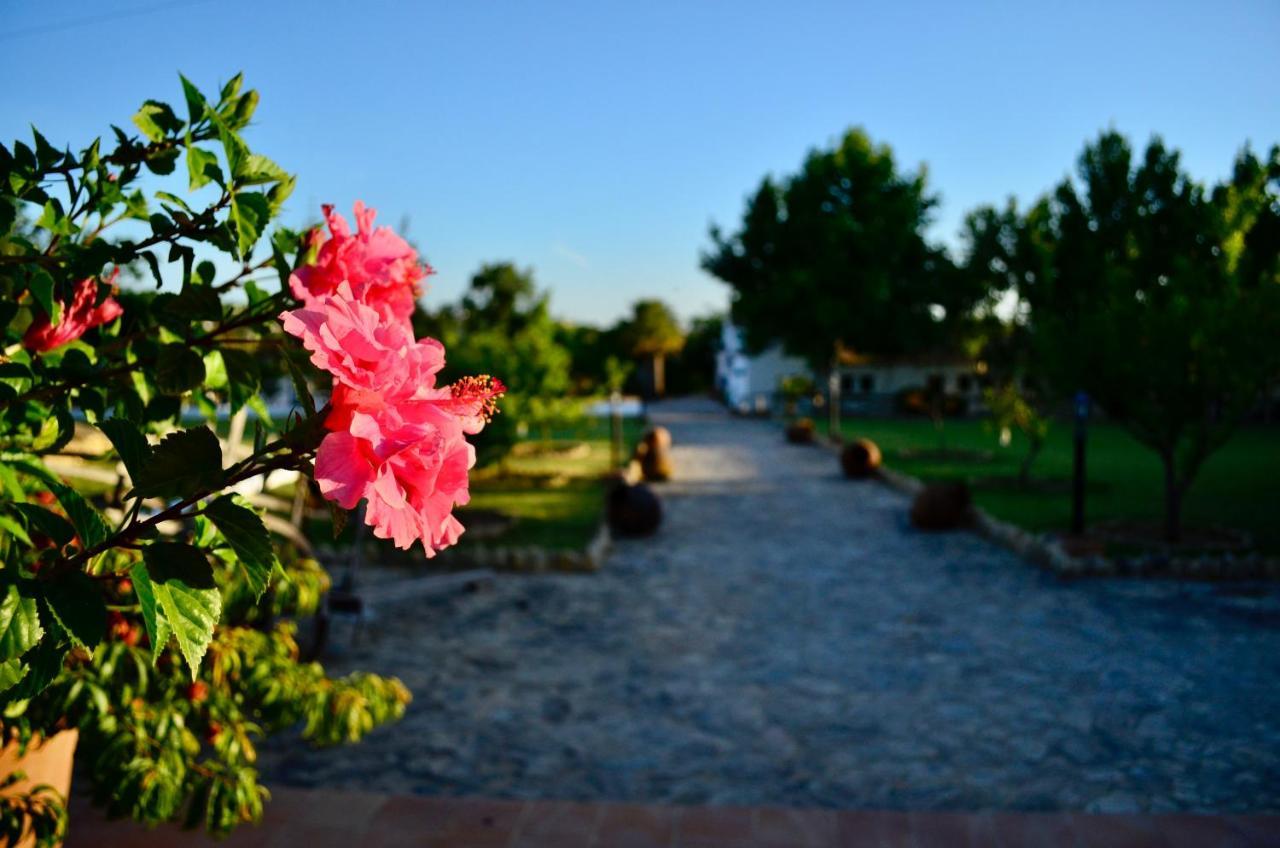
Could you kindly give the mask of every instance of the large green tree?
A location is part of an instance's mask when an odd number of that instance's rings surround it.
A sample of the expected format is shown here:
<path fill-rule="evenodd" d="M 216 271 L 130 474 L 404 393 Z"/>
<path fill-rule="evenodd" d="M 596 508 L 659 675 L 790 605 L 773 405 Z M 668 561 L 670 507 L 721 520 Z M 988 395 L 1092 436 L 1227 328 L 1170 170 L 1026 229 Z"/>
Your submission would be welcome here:
<path fill-rule="evenodd" d="M 647 361 L 650 366 L 650 386 L 654 395 L 660 397 L 665 393 L 665 365 L 667 357 L 680 352 L 685 342 L 685 333 L 673 311 L 662 300 L 638 300 L 633 306 L 633 315 L 619 326 L 618 337 L 626 351 L 634 357 Z"/>
<path fill-rule="evenodd" d="M 460 303 L 418 319 L 420 326 L 441 338 L 448 350 L 448 372 L 493 374 L 504 382 L 508 390 L 501 407 L 502 412 L 476 441 L 484 458 L 492 458 L 504 450 L 516 439 L 516 428 L 543 423 L 559 414 L 559 406 L 570 389 L 570 353 L 557 339 L 557 325 L 549 312 L 549 294 L 537 287 L 532 271 L 519 269 L 509 262 L 485 264 L 477 271 Z"/>
<path fill-rule="evenodd" d="M 840 348 L 873 355 L 913 352 L 945 345 L 951 320 L 967 312 L 974 299 L 941 248 L 928 242 L 924 234 L 937 198 L 927 190 L 925 170 L 900 170 L 888 145 L 874 144 L 863 130 L 850 130 L 832 149 L 812 150 L 797 173 L 779 180 L 767 176 L 749 199 L 739 228 L 728 236 L 714 225 L 711 230 L 712 248 L 703 255 L 703 267 L 732 288 L 732 319 L 744 329 L 749 348 L 757 350 L 779 341 L 789 353 L 805 357 L 816 370 L 827 370 Z"/>
<path fill-rule="evenodd" d="M 1086 390 L 1107 413 L 1158 454 L 1164 466 L 1165 535 L 1170 542 L 1180 539 L 1183 498 L 1208 456 L 1224 442 L 1258 400 L 1260 391 L 1280 370 L 1280 347 L 1273 336 L 1280 325 L 1280 149 L 1261 160 L 1247 149 L 1239 154 L 1231 177 L 1208 193 L 1181 169 L 1178 153 L 1155 138 L 1138 158 L 1122 135 L 1109 131 L 1085 149 L 1078 162 L 1078 181 L 1066 180 L 1028 221 L 1028 238 L 1051 248 L 1043 272 L 1023 281 L 1039 363 L 1061 391 Z"/>

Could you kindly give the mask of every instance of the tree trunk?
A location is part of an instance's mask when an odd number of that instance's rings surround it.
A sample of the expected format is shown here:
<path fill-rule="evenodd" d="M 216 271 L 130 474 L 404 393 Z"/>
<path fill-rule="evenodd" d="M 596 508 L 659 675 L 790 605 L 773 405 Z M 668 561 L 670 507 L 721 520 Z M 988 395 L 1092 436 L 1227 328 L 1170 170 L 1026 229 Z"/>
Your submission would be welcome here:
<path fill-rule="evenodd" d="M 1022 462 L 1019 472 L 1018 480 L 1020 488 L 1025 488 L 1029 486 L 1030 480 L 1031 469 L 1034 462 L 1042 448 L 1044 442 L 1032 439 L 1030 443 L 1030 447 Z"/>
<path fill-rule="evenodd" d="M 843 434 L 841 428 L 841 414 L 840 377 L 836 362 L 834 359 L 828 378 L 828 412 L 829 416 L 828 439 L 838 443 L 843 443 Z"/>
<path fill-rule="evenodd" d="M 653 385 L 655 397 L 660 398 L 665 394 L 665 355 L 660 352 L 653 355 Z"/>
<path fill-rule="evenodd" d="M 1176 460 L 1172 451 L 1161 455 L 1164 468 L 1165 502 L 1164 536 L 1166 542 L 1173 543 L 1179 542 L 1181 538 L 1181 523 L 1182 489 L 1177 478 Z"/>

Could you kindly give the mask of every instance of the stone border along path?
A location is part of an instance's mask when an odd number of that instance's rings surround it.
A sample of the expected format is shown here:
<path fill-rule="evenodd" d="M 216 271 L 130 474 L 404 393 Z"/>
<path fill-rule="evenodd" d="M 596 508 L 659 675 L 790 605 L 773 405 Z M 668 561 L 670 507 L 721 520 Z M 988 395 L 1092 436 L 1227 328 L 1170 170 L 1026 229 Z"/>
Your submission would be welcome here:
<path fill-rule="evenodd" d="M 667 520 L 656 538 L 620 542 L 598 575 L 501 575 L 487 590 L 430 599 L 387 616 L 331 670 L 359 668 L 399 675 L 416 696 L 405 718 L 354 747 L 315 752 L 278 740 L 264 746 L 264 777 L 278 784 L 442 795 L 838 808 L 1138 811 L 1280 811 L 1280 587 L 1270 584 L 1116 580 L 1065 581 L 972 533 L 928 534 L 909 529 L 905 496 L 877 482 L 846 482 L 829 451 L 787 444 L 772 423 L 731 418 L 708 402 L 679 402 L 657 407 L 652 418 L 673 432 L 677 479 L 661 486 Z"/>

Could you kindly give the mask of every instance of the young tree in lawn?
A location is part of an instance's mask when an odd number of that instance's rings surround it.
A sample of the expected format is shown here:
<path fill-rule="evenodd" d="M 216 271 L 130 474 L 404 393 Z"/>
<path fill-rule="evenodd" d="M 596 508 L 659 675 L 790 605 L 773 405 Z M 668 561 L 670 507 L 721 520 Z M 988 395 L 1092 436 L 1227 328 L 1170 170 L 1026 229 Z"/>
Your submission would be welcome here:
<path fill-rule="evenodd" d="M 703 267 L 732 288 L 732 319 L 743 327 L 748 348 L 757 351 L 779 341 L 789 353 L 804 357 L 816 372 L 833 372 L 841 349 L 871 355 L 916 352 L 945 343 L 952 320 L 966 313 L 973 300 L 944 252 L 924 238 L 937 197 L 927 191 L 925 171 L 901 171 L 888 145 L 875 145 L 862 129 L 851 130 L 831 149 L 812 151 L 796 174 L 777 180 L 767 176 L 749 199 L 739 229 L 729 236 L 713 225 L 710 234 L 713 247 L 703 255 Z"/>
<path fill-rule="evenodd" d="M 971 290 L 986 292 L 964 333 L 968 350 L 984 368 L 987 385 L 982 397 L 1002 435 L 1016 429 L 1026 439 L 1028 448 L 1019 469 L 1018 482 L 1023 487 L 1029 484 L 1031 469 L 1046 440 L 1051 421 L 1047 409 L 1051 398 L 1034 360 L 1035 353 L 1022 292 L 1043 273 L 1048 254 L 1026 223 L 1028 219 L 1037 220 L 1046 213 L 1041 203 L 1023 217 L 1011 198 L 1001 210 L 991 206 L 981 206 L 966 215 L 961 235 L 963 250 L 958 270 Z"/>
<path fill-rule="evenodd" d="M 1227 440 L 1280 367 L 1280 348 L 1273 335 L 1280 324 L 1280 147 L 1263 160 L 1246 148 L 1237 157 L 1231 178 L 1208 193 L 1181 169 L 1178 153 L 1154 138 L 1137 161 L 1126 138 L 1109 131 L 1085 149 L 1078 162 L 1078 183 L 1067 180 L 1056 189 L 1045 215 L 1030 223 L 1033 237 L 1053 247 L 1045 274 L 1025 285 L 1039 360 L 1060 391 L 1086 390 L 1109 415 L 1158 454 L 1164 467 L 1164 535 L 1170 543 L 1180 540 L 1183 499 L 1207 458 Z"/>
<path fill-rule="evenodd" d="M 665 363 L 667 357 L 678 353 L 684 348 L 685 334 L 672 310 L 660 300 L 641 300 L 634 303 L 632 317 L 621 324 L 619 337 L 625 349 L 634 357 L 648 359 L 651 370 L 651 388 L 654 396 L 659 397 L 665 395 Z"/>

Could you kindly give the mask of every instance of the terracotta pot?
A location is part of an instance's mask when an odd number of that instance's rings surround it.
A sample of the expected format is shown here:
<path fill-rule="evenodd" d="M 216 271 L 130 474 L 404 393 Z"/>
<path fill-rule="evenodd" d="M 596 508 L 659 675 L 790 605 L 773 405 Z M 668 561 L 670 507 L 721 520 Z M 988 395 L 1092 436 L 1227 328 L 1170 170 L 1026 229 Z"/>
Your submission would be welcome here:
<path fill-rule="evenodd" d="M 69 798 L 74 754 L 78 738 L 78 730 L 72 729 L 59 732 L 45 740 L 35 739 L 28 745 L 25 756 L 18 756 L 18 742 L 10 741 L 0 752 L 0 777 L 5 777 L 19 770 L 25 773 L 25 779 L 2 791 L 0 795 L 8 796 L 24 794 L 39 785 L 48 785 L 57 791 L 64 800 Z M 34 845 L 34 839 L 30 836 L 11 848 L 27 848 Z"/>

